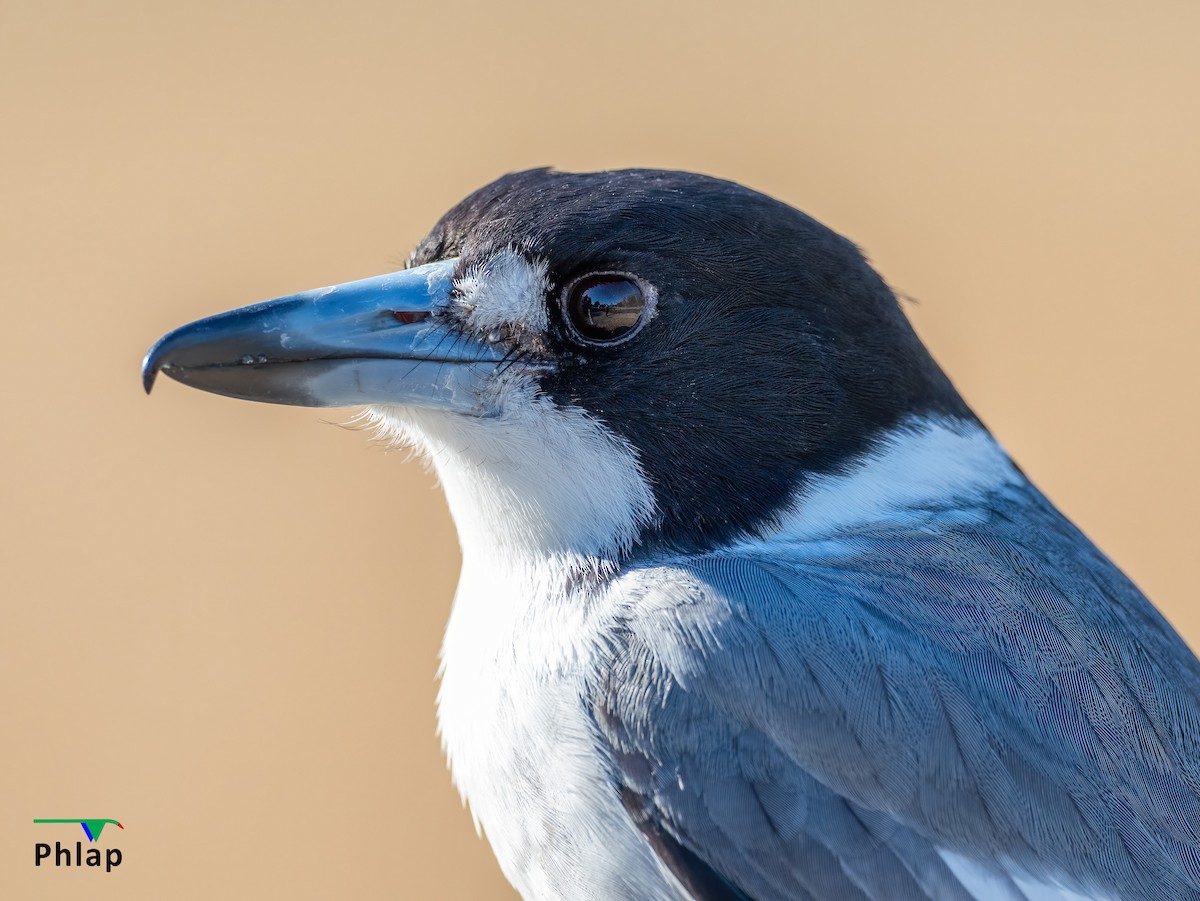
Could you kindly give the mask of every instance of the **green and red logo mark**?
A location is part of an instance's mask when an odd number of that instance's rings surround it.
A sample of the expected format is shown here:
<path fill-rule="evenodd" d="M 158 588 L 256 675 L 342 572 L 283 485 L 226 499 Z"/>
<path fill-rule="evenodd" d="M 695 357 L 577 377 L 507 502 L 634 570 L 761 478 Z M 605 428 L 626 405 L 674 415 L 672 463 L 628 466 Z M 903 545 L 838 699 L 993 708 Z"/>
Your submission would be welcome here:
<path fill-rule="evenodd" d="M 120 828 L 125 829 L 119 821 L 112 819 L 99 819 L 93 818 L 89 819 L 75 818 L 57 818 L 53 819 L 34 819 L 34 824 L 48 824 L 79 823 L 90 842 L 96 842 L 106 824 L 114 824 Z"/>
<path fill-rule="evenodd" d="M 72 847 L 69 842 L 65 845 L 60 841 L 55 841 L 53 848 L 46 842 L 35 842 L 35 866 L 41 868 L 44 862 L 52 862 L 53 867 L 83 867 L 96 868 L 103 866 L 106 873 L 121 865 L 123 858 L 122 850 L 117 847 L 107 847 L 102 855 L 100 848 L 92 847 L 85 850 L 83 841 L 79 840 Z M 34 824 L 80 824 L 89 843 L 95 843 L 106 825 L 113 824 L 123 830 L 123 825 L 115 819 L 93 818 L 47 818 L 34 820 Z"/>

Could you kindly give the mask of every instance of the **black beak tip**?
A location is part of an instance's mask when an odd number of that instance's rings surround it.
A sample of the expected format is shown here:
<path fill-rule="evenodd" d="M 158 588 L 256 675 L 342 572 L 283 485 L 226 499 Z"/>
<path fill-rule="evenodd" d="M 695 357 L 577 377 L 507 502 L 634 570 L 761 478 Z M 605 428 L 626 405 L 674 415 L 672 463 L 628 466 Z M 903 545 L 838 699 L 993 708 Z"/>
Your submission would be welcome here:
<path fill-rule="evenodd" d="M 159 371 L 163 368 L 164 362 L 162 358 L 163 341 L 161 338 L 146 354 L 142 363 L 142 383 L 147 396 L 151 393 Z"/>

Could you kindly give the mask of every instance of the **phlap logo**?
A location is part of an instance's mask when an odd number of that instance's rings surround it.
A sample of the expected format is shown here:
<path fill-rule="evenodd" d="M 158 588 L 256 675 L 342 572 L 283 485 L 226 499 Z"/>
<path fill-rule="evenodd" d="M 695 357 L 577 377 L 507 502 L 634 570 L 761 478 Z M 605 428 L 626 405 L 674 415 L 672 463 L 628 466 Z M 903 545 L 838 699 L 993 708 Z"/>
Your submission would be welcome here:
<path fill-rule="evenodd" d="M 122 863 L 122 852 L 118 847 L 107 848 L 102 856 L 99 848 L 90 848 L 84 853 L 82 841 L 76 841 L 73 849 L 69 843 L 65 846 L 59 841 L 55 841 L 53 849 L 48 843 L 39 842 L 35 844 L 35 866 L 39 867 L 53 855 L 53 866 L 104 867 L 105 872 L 110 872 Z M 34 819 L 34 824 L 80 824 L 90 844 L 97 841 L 106 824 L 113 824 L 123 830 L 123 825 L 115 819 L 80 818 L 56 818 L 52 819 Z"/>

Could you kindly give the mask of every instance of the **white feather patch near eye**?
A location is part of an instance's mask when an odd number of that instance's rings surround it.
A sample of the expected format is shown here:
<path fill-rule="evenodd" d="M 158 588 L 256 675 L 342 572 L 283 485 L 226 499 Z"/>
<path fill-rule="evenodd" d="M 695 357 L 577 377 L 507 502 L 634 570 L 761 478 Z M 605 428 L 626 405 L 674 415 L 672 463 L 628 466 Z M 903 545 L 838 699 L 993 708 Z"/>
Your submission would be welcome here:
<path fill-rule="evenodd" d="M 470 268 L 454 282 L 457 301 L 467 314 L 467 322 L 475 329 L 484 332 L 507 326 L 515 326 L 534 332 L 544 332 L 549 324 L 546 297 L 549 285 L 546 262 L 540 260 L 532 262 L 513 250 L 504 250 L 481 264 Z"/>

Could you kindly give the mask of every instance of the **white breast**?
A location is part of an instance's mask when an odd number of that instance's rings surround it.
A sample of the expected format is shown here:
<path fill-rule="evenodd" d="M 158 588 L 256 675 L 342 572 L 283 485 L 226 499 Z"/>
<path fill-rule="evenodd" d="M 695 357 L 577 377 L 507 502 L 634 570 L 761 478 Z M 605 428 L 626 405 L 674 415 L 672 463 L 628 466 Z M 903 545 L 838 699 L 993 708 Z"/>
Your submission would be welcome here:
<path fill-rule="evenodd" d="M 492 566 L 467 563 L 445 639 L 439 705 L 440 728 L 455 780 L 511 883 L 528 899 L 619 899 L 680 897 L 619 801 L 606 754 L 587 710 L 584 685 L 607 621 L 580 597 L 558 597 L 563 603 L 547 605 L 535 586 L 545 581 L 549 573 L 498 573 Z"/>
<path fill-rule="evenodd" d="M 442 653 L 438 724 L 456 783 L 509 879 L 527 899 L 629 899 L 682 897 L 621 804 L 605 751 L 588 711 L 584 687 L 611 621 L 580 591 L 570 589 L 572 575 L 600 567 L 619 552 L 655 514 L 653 496 L 631 447 L 581 410 L 556 407 L 521 380 L 496 383 L 496 416 L 480 419 L 407 409 L 375 409 L 369 414 L 386 436 L 414 443 L 429 453 L 446 493 L 463 548 L 464 566 Z"/>

